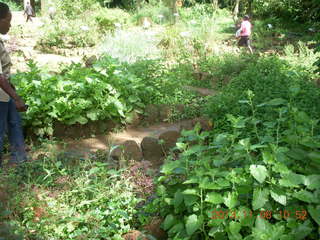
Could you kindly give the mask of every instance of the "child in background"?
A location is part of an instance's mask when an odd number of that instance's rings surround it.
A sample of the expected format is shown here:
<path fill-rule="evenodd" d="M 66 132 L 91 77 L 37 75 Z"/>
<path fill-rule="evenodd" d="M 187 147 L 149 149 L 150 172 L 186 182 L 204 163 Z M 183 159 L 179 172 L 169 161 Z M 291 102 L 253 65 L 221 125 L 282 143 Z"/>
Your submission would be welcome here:
<path fill-rule="evenodd" d="M 249 50 L 252 55 L 253 51 L 251 45 L 250 37 L 252 29 L 252 25 L 249 20 L 249 16 L 247 15 L 245 15 L 242 22 L 241 21 L 240 32 L 240 39 L 238 43 L 238 46 L 244 46 L 248 47 Z"/>

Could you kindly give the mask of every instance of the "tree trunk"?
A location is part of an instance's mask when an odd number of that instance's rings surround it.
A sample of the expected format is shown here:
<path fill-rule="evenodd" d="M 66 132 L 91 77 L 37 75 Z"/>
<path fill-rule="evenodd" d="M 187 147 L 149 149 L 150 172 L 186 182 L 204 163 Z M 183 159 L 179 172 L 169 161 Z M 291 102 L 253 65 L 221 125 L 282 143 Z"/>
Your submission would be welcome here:
<path fill-rule="evenodd" d="M 236 24 L 238 20 L 239 8 L 240 0 L 236 0 L 236 1 L 233 13 L 233 19 L 235 23 Z"/>
<path fill-rule="evenodd" d="M 248 13 L 250 17 L 251 18 L 253 14 L 252 3 L 253 5 L 253 0 L 248 0 Z"/>

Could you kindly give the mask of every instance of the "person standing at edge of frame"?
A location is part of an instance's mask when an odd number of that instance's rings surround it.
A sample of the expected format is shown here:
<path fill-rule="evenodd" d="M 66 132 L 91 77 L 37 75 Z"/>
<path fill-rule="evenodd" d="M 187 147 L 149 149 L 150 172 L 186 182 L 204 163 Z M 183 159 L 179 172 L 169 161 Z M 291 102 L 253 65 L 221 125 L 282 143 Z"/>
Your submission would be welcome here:
<path fill-rule="evenodd" d="M 27 157 L 25 149 L 24 138 L 21 123 L 21 119 L 20 115 L 18 111 L 23 112 L 27 111 L 27 106 L 21 98 L 17 94 L 13 85 L 9 82 L 10 76 L 10 70 L 12 63 L 9 55 L 3 43 L 0 39 L 0 168 L 2 165 L 2 154 L 4 142 L 4 137 L 7 129 L 9 138 L 10 145 L 11 157 L 9 163 L 12 164 L 18 164 L 23 162 L 27 160 Z M 0 33 L 4 35 L 7 34 L 11 26 L 11 22 L 12 16 L 11 12 L 7 4 L 0 2 Z"/>
<path fill-rule="evenodd" d="M 32 16 L 34 16 L 34 11 L 31 5 L 30 6 L 30 2 L 27 2 L 26 7 L 24 12 L 24 16 L 25 15 L 27 16 L 26 21 L 27 23 L 28 21 L 29 19 L 32 23 Z"/>
<path fill-rule="evenodd" d="M 249 20 L 249 16 L 247 15 L 246 14 L 243 18 L 243 21 L 241 22 L 240 33 L 240 39 L 238 43 L 238 46 L 244 46 L 248 47 L 249 50 L 252 55 L 253 51 L 254 50 L 252 50 L 250 37 L 252 29 L 252 25 Z"/>

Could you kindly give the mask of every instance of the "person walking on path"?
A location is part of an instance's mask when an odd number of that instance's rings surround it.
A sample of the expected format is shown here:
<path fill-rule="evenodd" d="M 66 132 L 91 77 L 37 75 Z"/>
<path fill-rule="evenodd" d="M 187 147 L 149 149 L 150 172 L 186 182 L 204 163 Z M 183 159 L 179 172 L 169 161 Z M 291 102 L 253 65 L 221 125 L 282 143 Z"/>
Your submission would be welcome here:
<path fill-rule="evenodd" d="M 9 163 L 16 164 L 22 163 L 27 160 L 27 157 L 25 149 L 24 138 L 21 123 L 21 119 L 20 115 L 18 111 L 23 112 L 27 110 L 27 107 L 24 102 L 17 94 L 14 87 L 10 82 L 10 68 L 12 64 L 10 57 L 6 49 L 1 39 L 0 42 L 0 168 L 2 164 L 2 154 L 4 143 L 4 137 L 7 130 L 10 144 L 11 157 Z M 0 2 L 0 33 L 4 35 L 7 34 L 11 26 L 11 21 L 12 15 L 10 10 L 7 4 Z"/>
<path fill-rule="evenodd" d="M 27 2 L 26 9 L 25 7 L 24 15 L 25 15 L 27 16 L 26 21 L 27 22 L 30 20 L 32 23 L 32 16 L 34 16 L 34 11 L 31 5 L 30 6 L 30 2 Z"/>
<path fill-rule="evenodd" d="M 243 21 L 241 22 L 241 26 L 239 30 L 240 30 L 240 39 L 238 43 L 238 46 L 244 46 L 248 47 L 249 50 L 252 55 L 253 51 L 251 46 L 251 42 L 250 38 L 252 30 L 252 25 L 249 20 L 249 16 L 247 15 L 246 14 L 243 18 Z"/>

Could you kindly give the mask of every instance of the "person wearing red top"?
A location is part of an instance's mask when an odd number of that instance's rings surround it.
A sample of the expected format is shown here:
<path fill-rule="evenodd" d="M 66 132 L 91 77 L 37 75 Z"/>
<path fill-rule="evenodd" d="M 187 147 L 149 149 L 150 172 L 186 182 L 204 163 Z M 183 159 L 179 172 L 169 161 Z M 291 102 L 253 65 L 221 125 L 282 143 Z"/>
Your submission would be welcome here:
<path fill-rule="evenodd" d="M 243 21 L 241 22 L 240 33 L 240 39 L 238 43 L 238 46 L 244 46 L 248 47 L 249 50 L 252 55 L 253 51 L 251 45 L 250 37 L 252 29 L 252 25 L 249 20 L 249 16 L 247 15 L 246 14 L 243 18 Z"/>

